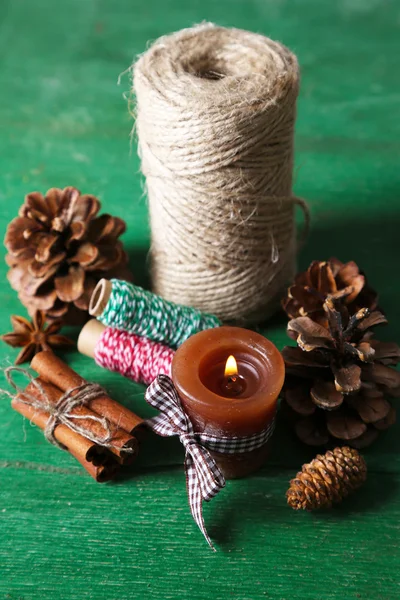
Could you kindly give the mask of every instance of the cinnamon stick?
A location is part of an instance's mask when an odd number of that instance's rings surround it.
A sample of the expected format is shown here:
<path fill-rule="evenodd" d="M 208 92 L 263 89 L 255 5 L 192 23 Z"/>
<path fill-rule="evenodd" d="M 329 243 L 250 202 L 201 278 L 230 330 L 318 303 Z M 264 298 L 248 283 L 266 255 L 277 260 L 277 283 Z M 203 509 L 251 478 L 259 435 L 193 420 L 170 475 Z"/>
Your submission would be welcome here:
<path fill-rule="evenodd" d="M 35 355 L 31 363 L 31 367 L 39 374 L 42 379 L 53 384 L 64 392 L 81 385 L 86 381 L 60 359 L 50 352 L 43 351 Z M 91 401 L 89 405 L 90 409 L 100 415 L 105 417 L 113 424 L 131 434 L 136 433 L 136 429 L 143 425 L 143 419 L 128 409 L 112 399 L 105 394 Z"/>
<path fill-rule="evenodd" d="M 113 478 L 116 472 L 118 465 L 112 465 L 110 462 L 105 465 L 96 465 L 88 460 L 88 454 L 93 450 L 94 444 L 85 438 L 74 432 L 63 424 L 59 424 L 55 429 L 54 435 L 58 442 L 64 445 L 67 449 L 94 479 L 99 482 L 104 482 Z M 19 401 L 19 394 L 11 402 L 12 408 L 22 415 L 27 418 L 42 430 L 45 429 L 49 416 L 47 412 L 39 410 L 32 406 Z"/>
<path fill-rule="evenodd" d="M 137 440 L 121 428 L 113 426 L 112 435 L 111 446 L 106 448 L 114 455 L 117 462 L 124 465 L 132 463 L 138 451 L 138 444 Z M 95 413 L 85 406 L 77 406 L 71 410 L 71 414 L 81 417 L 90 417 L 80 419 L 75 421 L 81 427 L 96 437 L 100 438 L 104 437 L 106 431 L 101 423 L 90 418 L 100 416 Z M 49 402 L 55 405 L 64 393 L 54 385 L 43 380 L 41 377 L 37 379 L 43 389 Z M 27 392 L 32 392 L 35 387 L 32 383 L 27 386 Z"/>

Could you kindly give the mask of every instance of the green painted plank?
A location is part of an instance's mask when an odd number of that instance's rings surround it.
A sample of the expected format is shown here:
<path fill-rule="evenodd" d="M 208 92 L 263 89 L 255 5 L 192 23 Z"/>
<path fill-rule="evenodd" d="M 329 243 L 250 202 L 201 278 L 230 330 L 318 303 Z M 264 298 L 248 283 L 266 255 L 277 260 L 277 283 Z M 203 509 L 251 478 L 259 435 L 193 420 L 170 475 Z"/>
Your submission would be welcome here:
<path fill-rule="evenodd" d="M 400 340 L 399 285 L 397 278 L 400 174 L 398 166 L 400 143 L 398 47 L 399 3 L 394 0 L 342 0 L 331 4 L 313 0 L 172 0 L 168 5 L 160 0 L 65 0 L 62 4 L 46 0 L 3 0 L 0 4 L 0 71 L 2 86 L 0 97 L 0 230 L 1 236 L 28 191 L 72 184 L 101 198 L 104 210 L 125 216 L 129 227 L 125 239 L 138 283 L 147 283 L 146 255 L 149 241 L 145 198 L 124 94 L 129 93 L 129 76 L 118 77 L 152 38 L 206 19 L 224 25 L 253 29 L 284 42 L 297 53 L 303 70 L 296 136 L 295 192 L 310 201 L 314 228 L 298 262 L 304 268 L 311 259 L 333 256 L 359 261 L 381 293 L 381 302 L 391 322 L 381 337 Z M 220 548 L 217 554 L 210 553 L 190 516 L 185 493 L 182 449 L 177 441 L 147 437 L 138 462 L 118 484 L 97 485 L 88 478 L 70 456 L 46 444 L 41 433 L 13 413 L 4 399 L 0 406 L 0 598 L 29 600 L 47 597 L 56 599 L 189 598 L 288 599 L 388 600 L 399 597 L 398 580 L 399 561 L 398 544 L 400 448 L 399 425 L 393 428 L 365 453 L 370 473 L 365 489 L 337 509 L 320 515 L 298 514 L 286 507 L 284 495 L 288 481 L 312 452 L 295 441 L 284 423 L 279 424 L 268 466 L 250 479 L 233 482 L 205 508 L 206 521 Z M 67 356 L 72 366 L 88 378 L 101 382 L 118 399 L 146 417 L 153 413 L 143 402 L 143 388 L 105 371 L 75 352 Z M 14 293 L 6 283 L 0 289 L 0 331 L 8 331 L 10 314 L 22 312 Z M 285 319 L 277 317 L 262 329 L 280 348 L 286 344 Z M 0 346 L 0 368 L 10 364 L 16 352 Z M 5 281 L 6 266 L 0 263 L 0 278 Z"/>
<path fill-rule="evenodd" d="M 399 505 L 393 492 L 399 481 L 398 476 L 382 475 L 371 477 L 361 492 L 332 511 L 320 514 L 298 513 L 286 506 L 284 495 L 287 483 L 286 474 L 276 470 L 267 477 L 258 475 L 242 481 L 231 482 L 204 510 L 208 529 L 219 543 L 216 554 L 209 549 L 191 518 L 186 502 L 182 473 L 178 469 L 141 473 L 121 484 L 99 486 L 72 472 L 55 473 L 30 469 L 31 465 L 19 464 L 4 470 L 2 476 L 5 487 L 0 518 L 4 532 L 0 552 L 2 575 L 0 589 L 5 598 L 42 598 L 81 600 L 88 598 L 115 600 L 122 598 L 182 599 L 199 598 L 254 600 L 269 598 L 292 599 L 397 599 L 399 592 L 398 574 L 395 570 L 399 531 Z"/>

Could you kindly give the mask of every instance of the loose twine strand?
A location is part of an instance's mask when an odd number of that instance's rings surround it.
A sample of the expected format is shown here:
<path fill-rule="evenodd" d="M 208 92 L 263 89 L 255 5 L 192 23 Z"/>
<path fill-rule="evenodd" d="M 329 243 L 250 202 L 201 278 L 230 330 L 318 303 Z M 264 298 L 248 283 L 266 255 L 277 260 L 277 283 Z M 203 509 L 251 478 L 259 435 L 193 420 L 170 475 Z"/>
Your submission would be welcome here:
<path fill-rule="evenodd" d="M 268 316 L 287 282 L 294 276 L 296 247 L 293 206 L 300 205 L 305 215 L 305 234 L 308 228 L 309 216 L 306 201 L 292 197 L 293 134 L 299 73 L 296 57 L 282 45 L 263 36 L 244 31 L 204 24 L 159 39 L 139 59 L 133 67 L 133 84 L 136 97 L 136 126 L 143 172 L 146 178 L 152 234 L 151 254 L 154 291 L 169 300 L 194 307 L 228 321 L 252 322 Z"/>
<path fill-rule="evenodd" d="M 93 400 L 107 393 L 99 384 L 87 382 L 69 390 L 62 395 L 56 403 L 51 402 L 39 380 L 35 379 L 27 370 L 19 367 L 8 367 L 4 371 L 7 382 L 18 393 L 18 402 L 32 406 L 38 410 L 47 412 L 49 416 L 44 433 L 46 439 L 52 444 L 64 450 L 64 445 L 58 442 L 54 434 L 57 425 L 62 424 L 98 445 L 102 447 L 120 449 L 112 443 L 113 435 L 113 428 L 107 418 L 95 415 L 79 415 L 72 412 L 75 407 L 88 405 Z M 23 389 L 12 379 L 15 372 L 21 372 L 39 392 L 39 398 Z M 79 424 L 79 420 L 91 420 L 101 425 L 105 432 L 103 436 L 96 435 L 92 432 Z M 14 395 L 6 390 L 0 390 L 13 400 Z M 126 446 L 123 451 L 129 453 L 134 450 Z"/>

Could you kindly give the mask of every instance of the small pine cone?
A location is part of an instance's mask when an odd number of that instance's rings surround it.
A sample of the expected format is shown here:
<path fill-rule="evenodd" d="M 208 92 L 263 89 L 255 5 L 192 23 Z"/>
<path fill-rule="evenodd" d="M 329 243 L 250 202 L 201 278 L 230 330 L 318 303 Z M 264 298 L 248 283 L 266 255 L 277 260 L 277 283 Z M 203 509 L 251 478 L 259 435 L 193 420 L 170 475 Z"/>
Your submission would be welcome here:
<path fill-rule="evenodd" d="M 333 503 L 339 503 L 350 493 L 362 485 L 366 479 L 367 469 L 365 461 L 356 449 L 345 446 L 336 448 L 332 451 L 328 451 L 323 455 L 319 455 L 308 464 L 303 465 L 302 469 L 290 483 L 290 486 L 286 494 L 288 503 L 293 509 L 315 510 L 321 508 L 330 508 Z"/>

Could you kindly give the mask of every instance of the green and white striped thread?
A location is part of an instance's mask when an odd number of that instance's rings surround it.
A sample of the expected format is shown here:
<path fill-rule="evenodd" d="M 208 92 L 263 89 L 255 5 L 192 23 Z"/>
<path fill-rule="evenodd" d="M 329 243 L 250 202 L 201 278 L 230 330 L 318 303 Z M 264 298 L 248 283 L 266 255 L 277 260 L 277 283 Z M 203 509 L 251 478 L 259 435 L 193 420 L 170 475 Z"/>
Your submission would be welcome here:
<path fill-rule="evenodd" d="M 221 322 L 216 316 L 203 313 L 194 308 L 173 303 L 164 299 L 159 296 L 130 283 L 116 279 L 111 279 L 112 291 L 106 307 L 103 312 L 98 318 L 104 325 L 138 335 L 146 337 L 151 340 L 161 342 L 172 347 L 177 347 L 194 334 L 200 331 L 220 326 Z"/>

